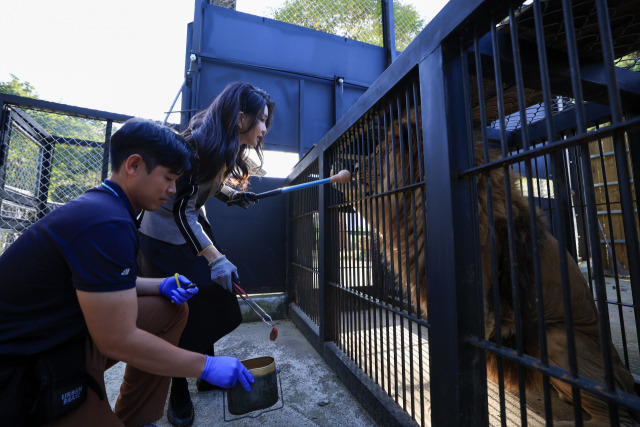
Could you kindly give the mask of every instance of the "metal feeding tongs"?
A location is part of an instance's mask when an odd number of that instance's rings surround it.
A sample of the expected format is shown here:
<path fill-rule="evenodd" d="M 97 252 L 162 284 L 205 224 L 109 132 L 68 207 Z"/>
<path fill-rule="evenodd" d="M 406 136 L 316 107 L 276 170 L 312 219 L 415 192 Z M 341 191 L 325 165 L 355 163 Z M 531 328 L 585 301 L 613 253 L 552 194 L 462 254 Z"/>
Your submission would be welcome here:
<path fill-rule="evenodd" d="M 272 330 L 270 334 L 270 340 L 275 341 L 278 336 L 278 330 L 270 315 L 267 314 L 256 302 L 251 299 L 248 295 L 236 282 L 238 281 L 238 277 L 235 274 L 233 277 L 233 284 L 234 290 L 247 304 L 262 320 L 266 324 L 272 327 Z M 269 319 L 269 321 L 266 320 L 265 317 Z"/>

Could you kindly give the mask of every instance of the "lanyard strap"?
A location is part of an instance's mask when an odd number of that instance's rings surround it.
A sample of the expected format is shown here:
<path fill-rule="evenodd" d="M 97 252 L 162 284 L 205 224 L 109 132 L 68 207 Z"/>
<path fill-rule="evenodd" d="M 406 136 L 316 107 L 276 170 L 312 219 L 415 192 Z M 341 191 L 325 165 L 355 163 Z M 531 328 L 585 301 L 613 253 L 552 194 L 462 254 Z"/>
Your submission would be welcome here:
<path fill-rule="evenodd" d="M 106 183 L 104 182 L 103 181 L 101 185 L 106 188 L 110 191 L 117 197 L 119 198 L 120 197 L 116 191 Z"/>

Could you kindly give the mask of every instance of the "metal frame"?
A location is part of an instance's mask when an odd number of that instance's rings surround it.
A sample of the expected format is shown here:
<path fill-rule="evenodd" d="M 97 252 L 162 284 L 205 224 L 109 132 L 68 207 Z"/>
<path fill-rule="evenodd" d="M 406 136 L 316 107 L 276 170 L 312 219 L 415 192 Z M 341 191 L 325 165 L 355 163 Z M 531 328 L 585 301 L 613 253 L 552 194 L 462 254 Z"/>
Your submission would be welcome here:
<path fill-rule="evenodd" d="M 572 385 L 574 407 L 567 409 L 578 425 L 583 419 L 579 406 L 585 390 L 609 402 L 609 423 L 619 423 L 622 407 L 640 410 L 640 399 L 615 388 L 612 371 L 610 309 L 622 319 L 623 310 L 632 310 L 635 324 L 640 324 L 640 283 L 636 200 L 640 190 L 630 184 L 640 175 L 638 137 L 640 94 L 640 73 L 614 67 L 615 57 L 640 50 L 637 41 L 620 42 L 622 27 L 611 28 L 611 22 L 634 22 L 638 1 L 536 1 L 524 8 L 521 1 L 451 1 L 297 165 L 287 180 L 290 184 L 312 179 L 309 171 L 312 166 L 323 179 L 347 157 L 357 163 L 373 156 L 372 148 L 395 126 L 392 116 L 378 114 L 387 102 L 402 104 L 404 90 L 417 75 L 420 99 L 420 138 L 425 167 L 422 194 L 411 185 L 377 196 L 375 182 L 368 182 L 374 193 L 360 193 L 358 189 L 328 187 L 316 193 L 302 191 L 289 197 L 289 270 L 305 270 L 305 281 L 317 281 L 319 299 L 310 301 L 300 290 L 301 276 L 289 273 L 288 286 L 292 291 L 292 316 L 303 332 L 381 424 L 481 425 L 531 422 L 527 405 L 532 404 L 522 373 L 526 367 L 544 374 L 540 411 L 549 423 L 559 405 L 549 381 L 558 378 Z M 512 346 L 484 338 L 482 277 L 477 208 L 477 181 L 497 170 L 508 175 L 513 169 L 526 178 L 521 189 L 527 196 L 531 221 L 537 215 L 534 206 L 545 210 L 562 255 L 566 250 L 575 258 L 588 255 L 586 273 L 597 305 L 606 381 L 603 385 L 578 373 L 567 270 L 570 259 L 559 255 L 562 287 L 567 324 L 569 371 L 549 363 L 542 316 L 538 318 L 541 354 L 536 357 L 526 354 L 520 338 L 523 326 L 516 321 L 516 341 Z M 344 261 L 336 256 L 350 247 L 343 228 L 377 230 L 381 224 L 365 219 L 381 198 L 406 198 L 423 194 L 426 211 L 426 279 L 419 285 L 427 288 L 429 314 L 422 320 L 402 284 L 391 285 L 384 275 L 385 265 L 372 260 L 369 268 L 345 279 L 340 271 L 354 271 L 355 261 Z M 609 215 L 604 227 L 612 230 L 609 183 L 605 176 L 606 211 L 596 207 L 592 162 L 600 158 L 602 173 L 606 175 L 602 145 L 604 138 L 613 139 L 624 240 L 603 238 L 614 258 L 621 245 L 626 249 L 633 302 L 614 300 L 605 293 L 605 268 L 600 246 L 599 215 Z M 386 371 L 375 358 L 384 347 L 399 338 L 389 333 L 391 319 L 411 330 L 425 328 L 428 333 L 428 375 L 418 387 L 431 404 L 430 417 L 412 403 L 418 400 L 406 385 L 404 374 L 392 385 L 388 375 L 417 365 L 410 352 L 398 352 Z M 491 354 L 520 365 L 519 390 L 514 396 L 521 409 L 511 419 L 505 403 L 509 393 L 498 383 L 496 412 L 490 412 L 485 357 Z M 519 268 L 531 269 L 538 298 L 538 317 L 544 312 L 539 244 L 532 243 L 532 266 L 512 262 L 510 277 L 517 278 Z M 474 140 L 501 150 L 500 158 L 476 165 L 472 148 Z M 507 179 L 508 258 L 517 260 L 510 185 Z M 573 24 L 589 20 L 596 33 L 577 41 Z M 298 224 L 302 207 L 306 216 L 318 215 L 317 229 L 305 232 Z M 626 342 L 639 334 L 627 334 L 622 324 L 623 360 L 628 365 L 633 350 Z M 571 97 L 573 105 L 564 112 L 555 107 L 555 96 Z M 352 210 L 361 214 L 353 225 L 344 226 L 339 218 Z M 322 256 L 319 264 L 302 264 L 306 251 L 315 251 Z M 554 197 L 543 199 L 540 180 L 554 184 Z M 495 239 L 490 254 L 494 283 L 498 283 Z M 388 299 L 386 286 L 400 286 L 404 297 Z M 569 37 L 562 44 L 556 40 L 565 33 L 544 34 L 559 28 L 568 28 Z M 381 234 L 367 241 L 367 251 L 376 251 Z M 375 159 L 372 174 L 355 173 L 357 179 L 375 180 Z M 600 154 L 589 155 L 588 144 L 599 144 Z M 320 238 L 298 245 L 313 232 Z M 612 266 L 618 290 L 620 268 Z M 396 262 L 396 281 L 405 272 Z M 516 279 L 511 279 L 513 292 L 518 299 Z M 535 121 L 530 118 L 534 107 L 540 116 Z M 395 169 L 401 174 L 408 166 L 397 164 Z M 401 107 L 396 118 L 409 113 Z M 408 343 L 426 349 L 426 344 Z M 393 269 L 393 258 L 385 267 Z M 585 9 L 596 11 L 587 17 Z M 532 234 L 538 233 L 534 220 Z"/>
<path fill-rule="evenodd" d="M 37 220 L 60 204 L 52 203 L 49 196 L 51 185 L 53 156 L 57 146 L 70 146 L 103 149 L 100 180 L 104 180 L 107 176 L 109 168 L 108 142 L 111 135 L 113 123 L 121 123 L 132 117 L 112 113 L 12 95 L 0 94 L 0 139 L 2 143 L 0 149 L 0 203 L 8 202 L 19 210 L 23 208 L 35 211 L 35 216 L 30 219 L 20 218 L 20 213 L 14 217 L 11 209 L 6 211 L 3 207 L 0 223 L 3 232 L 19 234 Z M 37 182 L 33 190 L 33 196 L 5 188 L 7 167 L 11 166 L 6 162 L 11 143 L 11 132 L 18 129 L 34 143 L 38 150 L 35 168 L 37 174 L 35 178 Z M 26 110 L 70 116 L 105 122 L 104 141 L 87 141 L 52 134 L 46 130 Z"/>

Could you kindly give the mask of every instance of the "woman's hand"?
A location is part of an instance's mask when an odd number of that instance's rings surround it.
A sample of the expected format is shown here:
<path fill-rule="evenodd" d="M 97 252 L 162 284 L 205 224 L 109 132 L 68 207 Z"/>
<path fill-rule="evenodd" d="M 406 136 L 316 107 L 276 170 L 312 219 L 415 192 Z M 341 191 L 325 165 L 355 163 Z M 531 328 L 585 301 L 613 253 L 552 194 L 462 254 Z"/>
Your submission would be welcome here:
<path fill-rule="evenodd" d="M 232 276 L 233 274 L 237 275 L 237 268 L 232 263 L 227 260 L 226 256 L 222 255 L 222 256 L 215 259 L 208 264 L 208 265 L 211 270 L 211 280 L 220 285 L 229 292 L 233 293 L 232 284 Z"/>
<path fill-rule="evenodd" d="M 245 192 L 239 191 L 234 193 L 230 196 L 228 201 L 226 202 L 228 206 L 238 205 L 245 209 L 255 204 L 259 201 L 256 194 L 252 192 Z"/>

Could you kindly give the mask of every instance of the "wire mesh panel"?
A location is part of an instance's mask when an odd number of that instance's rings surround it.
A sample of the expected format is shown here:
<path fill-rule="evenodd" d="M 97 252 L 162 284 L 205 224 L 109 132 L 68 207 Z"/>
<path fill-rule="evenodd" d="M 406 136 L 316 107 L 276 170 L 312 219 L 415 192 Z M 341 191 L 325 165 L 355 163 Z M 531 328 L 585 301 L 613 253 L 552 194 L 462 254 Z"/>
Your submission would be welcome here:
<path fill-rule="evenodd" d="M 2 131 L 2 164 L 0 179 L 2 226 L 0 230 L 0 253 L 30 225 L 56 207 L 80 195 L 88 189 L 100 183 L 108 174 L 108 154 L 104 148 L 108 135 L 113 129 L 112 122 L 93 118 L 74 116 L 68 113 L 9 104 L 5 104 L 3 111 L 5 125 Z"/>
<path fill-rule="evenodd" d="M 475 154 L 475 166 L 461 175 L 476 181 L 484 305 L 484 335 L 470 340 L 487 351 L 488 388 L 496 387 L 499 405 L 490 422 L 505 424 L 510 416 L 509 399 L 519 401 L 519 424 L 591 421 L 614 425 L 632 425 L 640 407 L 633 374 L 638 374 L 637 320 L 638 276 L 638 219 L 631 144 L 637 139 L 635 113 L 639 94 L 629 90 L 628 83 L 640 77 L 633 72 L 639 40 L 628 35 L 630 23 L 638 19 L 638 2 L 598 1 L 534 1 L 532 5 L 510 10 L 507 18 L 498 23 L 495 18 L 486 28 L 487 36 L 474 39 L 472 53 L 463 64 L 463 72 L 468 76 L 470 101 L 464 113 L 474 128 L 469 143 Z M 459 54 L 466 56 L 466 46 Z"/>
<path fill-rule="evenodd" d="M 312 2 L 301 0 L 286 0 L 284 1 L 266 1 L 263 6 L 268 12 L 264 16 L 281 21 L 379 46 L 383 46 L 382 15 L 381 0 L 333 0 L 318 2 Z M 401 51 L 405 49 L 426 24 L 426 18 L 420 14 L 420 10 L 415 6 L 419 1 L 393 1 L 396 48 Z M 215 5 L 234 9 L 237 1 L 221 0 L 210 0 Z M 252 8 L 242 3 L 240 7 L 253 13 Z"/>

